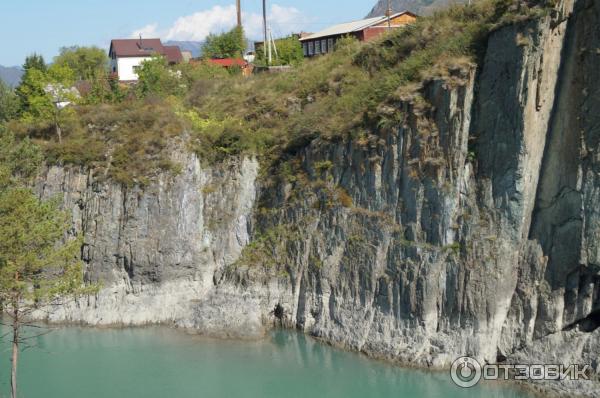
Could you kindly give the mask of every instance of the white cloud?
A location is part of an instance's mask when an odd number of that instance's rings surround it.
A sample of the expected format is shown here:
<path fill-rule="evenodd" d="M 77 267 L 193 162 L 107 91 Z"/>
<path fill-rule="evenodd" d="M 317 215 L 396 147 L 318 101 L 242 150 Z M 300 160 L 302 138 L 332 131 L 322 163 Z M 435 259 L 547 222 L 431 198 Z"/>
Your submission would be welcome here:
<path fill-rule="evenodd" d="M 147 25 L 144 27 L 133 32 L 131 35 L 132 38 L 136 38 L 140 36 L 141 35 L 146 38 L 155 37 L 159 35 L 158 30 L 157 32 L 158 24 L 154 23 L 156 24 L 151 24 Z"/>
<path fill-rule="evenodd" d="M 237 22 L 235 5 L 230 6 L 215 6 L 210 9 L 178 18 L 171 27 L 160 29 L 156 23 L 150 24 L 132 33 L 132 37 L 137 37 L 141 34 L 146 37 L 160 37 L 167 40 L 179 40 L 202 41 L 211 33 L 219 33 L 231 29 Z M 300 11 L 293 7 L 283 7 L 275 4 L 271 7 L 268 17 L 274 36 L 281 36 L 301 30 L 302 24 L 301 20 L 305 19 Z M 261 14 L 253 13 L 243 13 L 243 22 L 247 37 L 255 40 L 263 37 L 263 23 Z"/>

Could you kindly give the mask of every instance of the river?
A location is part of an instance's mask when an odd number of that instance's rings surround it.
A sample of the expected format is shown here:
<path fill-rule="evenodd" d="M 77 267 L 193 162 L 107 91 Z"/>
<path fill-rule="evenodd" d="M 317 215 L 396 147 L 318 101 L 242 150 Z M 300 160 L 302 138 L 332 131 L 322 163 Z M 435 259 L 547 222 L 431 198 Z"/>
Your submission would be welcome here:
<path fill-rule="evenodd" d="M 116 329 L 60 328 L 33 340 L 35 346 L 22 352 L 19 371 L 20 398 L 229 398 L 244 397 L 269 398 L 320 397 L 343 398 L 399 397 L 414 398 L 523 398 L 528 396 L 508 384 L 497 383 L 464 390 L 454 386 L 447 372 L 437 373 L 405 369 L 349 352 L 336 349 L 295 332 L 273 332 L 266 340 L 249 342 L 210 340 L 165 328 Z M 3 340 L 0 378 L 0 394 L 8 396 L 10 366 L 8 344 Z"/>

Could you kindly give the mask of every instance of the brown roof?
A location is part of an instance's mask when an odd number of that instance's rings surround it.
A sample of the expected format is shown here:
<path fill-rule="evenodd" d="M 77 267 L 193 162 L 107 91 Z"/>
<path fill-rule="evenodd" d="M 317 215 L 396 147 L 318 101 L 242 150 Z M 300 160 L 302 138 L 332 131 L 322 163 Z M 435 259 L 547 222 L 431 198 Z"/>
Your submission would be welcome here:
<path fill-rule="evenodd" d="M 111 48 L 109 52 L 112 54 L 113 52 L 119 57 L 150 56 L 156 54 L 161 54 L 164 52 L 162 43 L 160 39 L 120 39 L 111 41 Z"/>
<path fill-rule="evenodd" d="M 160 39 L 139 39 L 120 39 L 112 40 L 109 52 L 110 56 L 114 52 L 117 57 L 143 57 L 157 55 L 162 55 L 166 57 L 169 63 L 180 63 L 183 59 L 180 48 L 177 46 L 163 46 L 163 45 Z"/>
<path fill-rule="evenodd" d="M 163 54 L 167 59 L 169 63 L 179 63 L 183 61 L 183 56 L 181 51 L 179 47 L 177 46 L 164 46 L 164 52 Z"/>

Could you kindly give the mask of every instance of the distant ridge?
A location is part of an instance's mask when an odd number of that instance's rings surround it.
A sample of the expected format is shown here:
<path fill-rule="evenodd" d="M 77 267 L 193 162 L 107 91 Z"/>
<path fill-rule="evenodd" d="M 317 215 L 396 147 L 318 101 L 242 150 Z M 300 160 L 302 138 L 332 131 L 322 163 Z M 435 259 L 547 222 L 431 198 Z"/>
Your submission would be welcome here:
<path fill-rule="evenodd" d="M 5 67 L 0 65 L 0 79 L 6 84 L 11 87 L 15 87 L 19 84 L 23 74 L 22 68 L 18 67 Z"/>
<path fill-rule="evenodd" d="M 172 45 L 180 47 L 181 51 L 190 51 L 194 58 L 200 57 L 202 50 L 203 42 L 193 41 L 168 41 L 163 44 L 171 46 Z"/>
<path fill-rule="evenodd" d="M 392 0 L 392 6 L 393 12 L 409 11 L 417 14 L 423 16 L 432 14 L 437 9 L 442 8 L 450 4 L 459 3 L 464 3 L 464 0 Z M 387 10 L 387 0 L 379 0 L 367 17 L 367 18 L 385 15 Z"/>

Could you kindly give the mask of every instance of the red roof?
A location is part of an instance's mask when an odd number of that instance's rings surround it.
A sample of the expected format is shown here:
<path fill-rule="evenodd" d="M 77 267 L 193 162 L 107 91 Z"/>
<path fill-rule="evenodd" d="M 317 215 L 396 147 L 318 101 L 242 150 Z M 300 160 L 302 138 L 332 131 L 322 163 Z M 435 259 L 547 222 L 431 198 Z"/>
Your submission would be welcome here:
<path fill-rule="evenodd" d="M 231 58 L 227 58 L 223 59 L 210 59 L 207 61 L 213 64 L 225 67 L 239 66 L 242 67 L 247 66 L 248 63 L 244 60 L 243 59 Z"/>
<path fill-rule="evenodd" d="M 155 55 L 161 55 L 166 57 L 169 63 L 177 63 L 181 62 L 183 58 L 180 50 L 178 46 L 163 46 L 163 45 L 160 39 L 141 39 L 124 39 L 112 40 L 109 53 L 112 57 L 113 52 L 116 57 L 147 57 Z"/>

